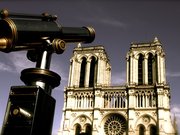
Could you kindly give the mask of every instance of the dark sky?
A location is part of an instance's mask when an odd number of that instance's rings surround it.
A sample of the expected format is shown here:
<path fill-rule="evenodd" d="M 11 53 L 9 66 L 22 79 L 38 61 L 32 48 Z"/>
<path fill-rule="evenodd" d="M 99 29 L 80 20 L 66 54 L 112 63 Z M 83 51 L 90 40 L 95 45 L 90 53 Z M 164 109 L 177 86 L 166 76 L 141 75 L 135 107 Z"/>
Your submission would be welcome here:
<path fill-rule="evenodd" d="M 149 1 L 137 0 L 93 0 L 23 0 L 0 0 L 0 10 L 5 8 L 12 12 L 40 14 L 46 12 L 58 16 L 58 23 L 64 26 L 72 27 L 93 26 L 96 32 L 96 37 L 94 42 L 88 45 L 103 45 L 105 48 L 109 57 L 112 68 L 112 85 L 118 85 L 125 84 L 126 76 L 126 53 L 128 52 L 131 42 L 152 42 L 156 36 L 161 42 L 166 55 L 166 65 L 167 79 L 171 89 L 171 100 L 172 112 L 176 114 L 179 122 L 180 120 L 180 99 L 179 101 L 180 92 L 179 88 L 180 84 L 180 14 L 180 2 L 173 0 L 170 1 L 158 0 Z M 35 66 L 35 64 L 27 60 L 26 56 L 26 52 L 14 52 L 6 54 L 2 52 L 0 54 L 0 100 L 1 104 L 0 115 L 0 125 L 2 125 L 10 87 L 13 86 L 23 85 L 19 78 L 21 70 Z M 72 51 L 76 44 L 67 44 L 67 50 L 61 55 L 53 55 L 51 66 L 51 70 L 56 72 L 62 77 L 61 85 L 54 90 L 52 95 L 56 100 L 56 111 L 54 119 L 53 135 L 56 135 L 60 125 L 61 113 L 63 102 L 63 92 L 64 88 L 67 84 L 69 69 L 69 60 L 72 55 Z M 83 46 L 87 46 L 85 43 Z"/>

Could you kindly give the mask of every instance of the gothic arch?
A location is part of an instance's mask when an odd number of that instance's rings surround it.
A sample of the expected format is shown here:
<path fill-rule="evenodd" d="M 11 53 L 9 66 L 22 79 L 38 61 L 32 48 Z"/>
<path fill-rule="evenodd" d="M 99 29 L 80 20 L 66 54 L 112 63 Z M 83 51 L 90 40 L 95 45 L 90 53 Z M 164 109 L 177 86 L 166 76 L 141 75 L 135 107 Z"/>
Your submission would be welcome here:
<path fill-rule="evenodd" d="M 154 58 L 155 54 L 155 52 L 151 51 L 149 51 L 144 54 L 145 58 L 148 58 L 149 54 L 152 54 Z"/>
<path fill-rule="evenodd" d="M 85 58 L 87 61 L 88 57 L 87 55 L 81 55 L 77 58 L 80 63 L 82 63 L 83 58 Z"/>
<path fill-rule="evenodd" d="M 136 132 L 139 133 L 139 125 L 144 125 L 144 126 L 147 132 L 148 130 L 150 125 L 157 125 L 157 123 L 155 119 L 151 116 L 149 114 L 145 114 L 141 116 L 137 119 L 135 126 L 136 124 Z"/>
<path fill-rule="evenodd" d="M 72 123 L 73 128 L 78 122 L 80 124 L 83 129 L 85 127 L 85 125 L 90 124 L 91 126 L 92 122 L 92 121 L 90 117 L 86 115 L 82 114 L 84 115 L 80 115 L 76 117 L 75 118 Z"/>
<path fill-rule="evenodd" d="M 141 56 L 145 57 L 145 53 L 141 51 L 139 52 L 135 54 L 134 53 L 134 57 L 138 60 L 140 55 L 143 55 Z"/>
<path fill-rule="evenodd" d="M 136 129 L 137 133 L 137 135 L 145 135 L 146 129 L 144 125 L 143 124 L 139 124 Z"/>
<path fill-rule="evenodd" d="M 152 116 L 148 114 L 144 114 L 142 115 L 137 119 L 136 123 L 136 125 L 138 121 L 143 118 L 147 117 L 152 120 L 151 123 L 152 125 L 152 123 L 156 125 L 156 121 L 155 118 L 152 117 Z"/>
<path fill-rule="evenodd" d="M 74 135 L 79 135 L 80 134 L 82 129 L 80 124 L 76 123 L 74 126 Z"/>
<path fill-rule="evenodd" d="M 150 124 L 148 127 L 149 135 L 157 135 L 157 126 L 153 125 L 155 124 Z"/>
<path fill-rule="evenodd" d="M 152 56 L 154 59 L 155 54 L 152 52 L 147 52 L 147 55 L 146 53 L 145 58 L 149 58 L 147 57 Z"/>
<path fill-rule="evenodd" d="M 81 64 L 83 59 L 84 58 L 88 59 L 88 56 L 86 55 L 78 55 L 80 56 L 75 56 L 70 59 L 70 62 L 74 62 L 72 61 L 77 62 Z"/>
<path fill-rule="evenodd" d="M 144 53 L 138 53 L 137 58 L 139 61 L 140 56 L 143 57 L 144 60 L 145 56 Z"/>
<path fill-rule="evenodd" d="M 92 57 L 94 57 L 97 62 L 98 58 L 95 54 L 91 54 L 87 57 L 87 61 L 91 61 Z"/>
<path fill-rule="evenodd" d="M 86 135 L 92 135 L 92 125 L 88 123 L 89 124 L 85 124 L 83 128 L 85 132 Z"/>

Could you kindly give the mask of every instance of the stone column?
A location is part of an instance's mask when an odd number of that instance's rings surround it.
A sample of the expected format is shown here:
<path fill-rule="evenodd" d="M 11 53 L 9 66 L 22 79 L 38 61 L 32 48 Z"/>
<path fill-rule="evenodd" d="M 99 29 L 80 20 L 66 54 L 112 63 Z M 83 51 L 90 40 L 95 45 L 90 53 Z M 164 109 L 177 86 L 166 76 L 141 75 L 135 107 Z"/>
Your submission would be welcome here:
<path fill-rule="evenodd" d="M 144 84 L 146 84 L 147 86 L 148 82 L 148 59 L 145 55 L 144 62 L 144 66 L 143 64 L 144 69 L 143 71 L 144 73 L 143 77 L 144 75 Z"/>
<path fill-rule="evenodd" d="M 129 54 L 126 58 L 126 62 L 127 60 L 126 65 L 126 83 L 129 84 L 130 82 L 129 83 L 130 77 L 129 70 L 130 72 L 129 65 L 129 60 L 130 62 Z"/>
<path fill-rule="evenodd" d="M 138 84 L 138 62 L 137 58 L 134 58 L 134 68 L 133 66 L 134 70 L 133 74 L 134 78 L 134 83 Z"/>
<path fill-rule="evenodd" d="M 85 75 L 85 87 L 89 87 L 89 83 L 90 69 L 90 61 L 88 59 L 87 61 Z"/>
<path fill-rule="evenodd" d="M 163 52 L 161 55 L 161 73 L 162 83 L 166 83 L 166 78 L 165 65 L 165 54 Z"/>
<path fill-rule="evenodd" d="M 133 84 L 133 59 L 131 55 L 130 57 L 130 75 L 129 73 L 130 80 L 130 84 Z"/>
<path fill-rule="evenodd" d="M 161 75 L 160 68 L 161 70 L 160 65 L 160 57 L 158 53 L 157 55 L 157 70 L 158 78 L 157 79 L 158 83 L 161 83 Z"/>
<path fill-rule="evenodd" d="M 72 87 L 71 80 L 72 82 L 72 74 L 73 76 L 72 70 L 73 60 L 70 60 L 70 65 L 69 72 L 68 85 L 70 87 Z"/>

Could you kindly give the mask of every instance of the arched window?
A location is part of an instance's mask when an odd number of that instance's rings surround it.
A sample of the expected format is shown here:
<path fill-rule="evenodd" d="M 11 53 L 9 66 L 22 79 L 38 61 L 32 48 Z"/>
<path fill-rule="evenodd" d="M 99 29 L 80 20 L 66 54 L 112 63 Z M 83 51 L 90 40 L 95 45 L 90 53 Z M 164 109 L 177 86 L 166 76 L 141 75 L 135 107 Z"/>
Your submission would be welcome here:
<path fill-rule="evenodd" d="M 148 61 L 148 83 L 149 85 L 153 84 L 153 56 L 150 52 L 149 54 Z"/>
<path fill-rule="evenodd" d="M 75 127 L 75 135 L 80 135 L 81 130 L 81 126 L 78 124 L 76 124 Z"/>
<path fill-rule="evenodd" d="M 139 135 L 145 135 L 145 129 L 144 125 L 140 125 L 139 128 Z"/>
<path fill-rule="evenodd" d="M 89 83 L 89 87 L 93 87 L 94 86 L 95 76 L 95 63 L 96 65 L 95 57 L 92 57 L 90 66 L 90 70 Z"/>
<path fill-rule="evenodd" d="M 86 135 L 92 135 L 92 126 L 89 124 L 86 125 L 86 131 L 85 129 Z"/>
<path fill-rule="evenodd" d="M 141 85 L 143 84 L 143 61 L 144 59 L 142 54 L 139 55 L 138 66 L 138 84 Z"/>
<path fill-rule="evenodd" d="M 84 87 L 85 75 L 85 73 L 86 69 L 85 71 L 86 67 L 86 57 L 85 59 L 83 56 L 81 65 L 80 78 L 79 87 Z"/>
<path fill-rule="evenodd" d="M 150 128 L 150 135 L 157 135 L 157 127 L 155 125 L 151 125 Z"/>

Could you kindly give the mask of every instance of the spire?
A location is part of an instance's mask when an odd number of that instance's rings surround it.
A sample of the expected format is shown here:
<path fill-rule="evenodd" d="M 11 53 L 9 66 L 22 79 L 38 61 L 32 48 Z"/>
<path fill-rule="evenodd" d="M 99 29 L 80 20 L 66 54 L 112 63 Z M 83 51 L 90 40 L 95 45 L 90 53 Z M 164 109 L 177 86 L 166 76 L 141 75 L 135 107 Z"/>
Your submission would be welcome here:
<path fill-rule="evenodd" d="M 82 45 L 83 44 L 79 43 L 77 45 L 78 48 L 82 47 Z"/>
<path fill-rule="evenodd" d="M 156 36 L 154 39 L 154 43 L 157 44 L 161 44 L 158 38 Z"/>

